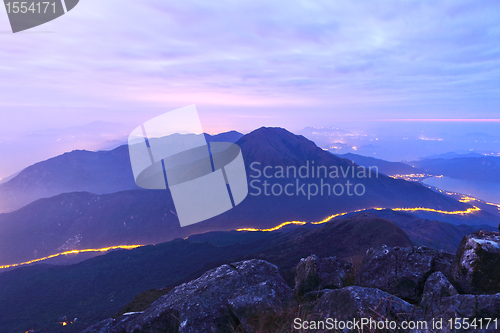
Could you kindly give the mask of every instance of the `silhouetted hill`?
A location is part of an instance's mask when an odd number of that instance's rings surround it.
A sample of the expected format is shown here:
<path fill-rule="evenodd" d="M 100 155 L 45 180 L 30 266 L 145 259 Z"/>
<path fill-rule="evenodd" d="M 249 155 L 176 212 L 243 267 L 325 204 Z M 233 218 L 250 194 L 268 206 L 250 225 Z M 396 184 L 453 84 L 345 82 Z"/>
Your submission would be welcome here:
<path fill-rule="evenodd" d="M 82 150 L 75 150 L 35 164 L 26 168 L 9 180 L 0 184 L 0 212 L 10 212 L 41 198 L 48 198 L 62 193 L 83 191 L 98 194 L 107 194 L 125 190 L 140 189 L 135 184 L 130 163 L 128 145 L 122 145 L 112 150 L 95 152 Z M 206 141 L 211 142 L 221 141 L 230 142 L 236 142 L 243 134 L 234 131 L 212 135 L 206 134 Z"/>
<path fill-rule="evenodd" d="M 465 157 L 449 158 L 427 159 L 411 162 L 412 165 L 425 170 L 429 173 L 436 175 L 442 175 L 454 178 L 461 179 L 478 180 L 492 182 L 500 182 L 500 157 L 486 156 L 480 157 Z"/>
<path fill-rule="evenodd" d="M 231 131 L 225 132 L 214 135 L 206 134 L 205 132 L 205 137 L 207 142 L 235 142 L 240 139 L 243 135 L 243 134 L 233 130 Z"/>
<path fill-rule="evenodd" d="M 456 225 L 441 221 L 425 219 L 420 218 L 411 213 L 393 211 L 388 209 L 378 211 L 372 210 L 368 210 L 362 213 L 367 216 L 382 218 L 393 222 L 405 232 L 414 245 L 427 247 L 452 253 L 456 252 L 458 246 L 465 235 L 480 230 L 497 231 L 496 227 L 485 225 L 468 225 L 464 224 Z M 356 213 L 345 215 L 348 216 L 354 216 Z"/>
<path fill-rule="evenodd" d="M 370 247 L 391 243 L 391 246 L 409 246 L 413 245 L 406 233 L 394 223 L 374 215 L 360 213 L 345 219 L 334 220 L 317 229 L 311 230 L 300 228 L 280 236 L 273 244 L 269 244 L 269 248 L 251 257 L 265 260 L 275 264 L 285 270 L 291 269 L 302 258 L 314 253 L 320 257 L 336 256 L 344 258 L 361 255 Z"/>
<path fill-rule="evenodd" d="M 107 246 L 133 244 L 153 244 L 183 236 L 170 195 L 169 191 L 141 190 L 99 195 L 83 192 L 64 193 L 54 197 L 38 200 L 12 213 L 0 214 L 0 264 L 7 264 L 19 263 L 53 254 L 75 249 L 101 248 Z"/>
<path fill-rule="evenodd" d="M 400 162 L 391 162 L 380 159 L 358 155 L 357 154 L 347 153 L 348 154 L 336 155 L 342 158 L 346 158 L 350 160 L 359 165 L 367 167 L 372 166 L 378 166 L 379 172 L 386 175 L 405 174 L 417 174 L 425 172 L 418 168 L 413 167 L 410 165 Z"/>
<path fill-rule="evenodd" d="M 463 151 L 462 153 L 456 152 L 446 152 L 448 153 L 438 154 L 434 154 L 429 156 L 421 157 L 417 160 L 434 159 L 448 159 L 466 157 L 484 157 L 484 155 L 479 153 L 471 152 L 464 153 Z"/>
<path fill-rule="evenodd" d="M 110 151 L 93 152 L 81 150 L 70 152 L 33 165 L 25 169 L 9 181 L 0 185 L 0 211 L 12 211 L 38 199 L 51 197 L 61 193 L 79 191 L 84 191 L 101 194 L 133 189 L 138 189 L 134 180 L 130 164 L 127 146 L 121 146 Z"/>

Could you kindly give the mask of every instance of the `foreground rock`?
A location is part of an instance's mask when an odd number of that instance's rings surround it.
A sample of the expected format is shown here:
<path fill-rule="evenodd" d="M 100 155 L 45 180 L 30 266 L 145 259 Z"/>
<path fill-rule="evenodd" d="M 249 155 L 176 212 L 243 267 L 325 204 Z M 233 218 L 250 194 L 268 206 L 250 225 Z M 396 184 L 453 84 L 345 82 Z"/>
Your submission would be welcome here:
<path fill-rule="evenodd" d="M 296 268 L 295 285 L 294 292 L 296 296 L 300 297 L 309 292 L 322 289 L 336 289 L 343 288 L 349 281 L 353 282 L 354 278 L 354 267 L 352 263 L 333 257 L 329 257 L 321 259 L 314 255 L 308 257 L 301 260 Z"/>
<path fill-rule="evenodd" d="M 500 292 L 500 234 L 496 232 L 478 231 L 464 237 L 458 248 L 456 256 L 451 269 L 450 279 L 461 293 L 474 294 L 494 294 Z"/>
<path fill-rule="evenodd" d="M 466 332 L 496 332 L 500 327 L 495 318 L 500 318 L 500 292 L 494 293 L 498 288 L 500 276 L 500 234 L 482 231 L 466 236 L 463 240 L 456 256 L 423 247 L 379 247 L 368 250 L 361 264 L 352 286 L 354 268 L 352 264 L 334 257 L 320 259 L 315 254 L 301 260 L 294 270 L 296 274 L 294 292 L 285 283 L 276 266 L 261 260 L 250 260 L 222 266 L 207 272 L 199 278 L 175 288 L 152 304 L 146 311 L 138 313 L 127 313 L 115 319 L 107 319 L 87 329 L 84 333 L 209 332 L 287 332 L 295 330 L 307 331 L 328 329 L 327 318 L 339 322 L 369 320 L 380 323 L 389 321 L 395 325 L 410 321 L 423 323 L 429 326 L 406 331 L 391 327 L 390 332 L 434 333 L 453 332 L 457 323 L 491 323 L 488 329 L 484 327 Z M 347 332 L 356 331 L 356 327 L 336 327 L 336 331 Z M 443 327 L 434 327 L 436 321 L 442 321 Z M 294 293 L 299 298 L 300 306 L 295 302 Z M 296 328 L 302 322 L 308 325 Z"/>
<path fill-rule="evenodd" d="M 425 284 L 423 292 L 422 300 L 420 306 L 426 309 L 426 313 L 439 313 L 441 305 L 446 298 L 459 294 L 442 272 L 435 272 L 428 278 Z"/>
<path fill-rule="evenodd" d="M 444 298 L 441 299 L 439 303 L 435 303 L 435 307 L 425 309 L 425 319 L 430 320 L 434 318 L 439 318 L 446 322 L 447 322 L 451 319 L 460 318 L 466 318 L 470 321 L 483 318 L 491 319 L 500 318 L 500 294 L 493 295 L 456 295 Z M 500 323 L 492 321 L 488 331 L 498 332 L 500 328 Z M 485 324 L 490 321 L 484 320 L 483 323 Z"/>
<path fill-rule="evenodd" d="M 370 318 L 374 320 L 390 320 L 399 321 L 411 319 L 414 315 L 416 310 L 415 306 L 399 298 L 375 288 L 369 288 L 352 286 L 341 289 L 328 291 L 315 304 L 313 312 L 317 318 L 334 318 L 340 321 L 344 321 L 365 318 Z"/>
<path fill-rule="evenodd" d="M 453 259 L 453 255 L 443 252 L 423 247 L 401 247 L 390 248 L 384 245 L 384 246 L 368 250 L 359 270 L 356 277 L 355 285 L 380 289 L 415 304 L 420 302 L 425 282 L 428 277 L 437 270 L 446 274 L 449 270 Z"/>
<path fill-rule="evenodd" d="M 239 326 L 247 332 L 256 332 L 263 329 L 269 324 L 276 324 L 268 318 L 276 319 L 285 309 L 293 307 L 295 303 L 292 290 L 285 283 L 276 266 L 261 260 L 250 260 L 227 265 L 223 265 L 207 272 L 197 279 L 177 287 L 155 302 L 143 313 L 133 315 L 132 319 L 122 318 L 112 321 L 108 320 L 90 328 L 86 332 L 131 332 L 135 333 L 148 332 L 230 332 L 235 328 Z"/>

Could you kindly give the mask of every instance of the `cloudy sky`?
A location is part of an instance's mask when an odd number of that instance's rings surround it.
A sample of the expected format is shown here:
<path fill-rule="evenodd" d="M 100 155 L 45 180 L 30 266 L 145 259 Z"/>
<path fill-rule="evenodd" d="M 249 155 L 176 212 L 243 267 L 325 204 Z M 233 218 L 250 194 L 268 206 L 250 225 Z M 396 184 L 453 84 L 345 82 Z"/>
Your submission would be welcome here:
<path fill-rule="evenodd" d="M 97 121 L 120 123 L 131 130 L 139 123 L 169 110 L 196 103 L 206 132 L 234 129 L 246 132 L 263 125 L 280 126 L 295 130 L 308 126 L 330 125 L 342 120 L 500 118 L 500 1 L 426 0 L 390 1 L 296 0 L 221 0 L 217 1 L 195 0 L 172 1 L 162 0 L 82 0 L 71 12 L 49 23 L 21 33 L 12 34 L 5 10 L 0 10 L 0 138 L 14 138 L 32 131 L 78 126 Z"/>

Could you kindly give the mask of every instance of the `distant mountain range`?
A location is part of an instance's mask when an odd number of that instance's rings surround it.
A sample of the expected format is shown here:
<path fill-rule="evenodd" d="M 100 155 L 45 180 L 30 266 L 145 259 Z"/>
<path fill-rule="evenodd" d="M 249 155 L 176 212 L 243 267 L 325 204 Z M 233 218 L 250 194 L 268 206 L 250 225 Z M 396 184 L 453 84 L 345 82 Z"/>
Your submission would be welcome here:
<path fill-rule="evenodd" d="M 409 162 L 418 168 L 426 170 L 428 173 L 436 175 L 442 175 L 458 179 L 477 180 L 491 182 L 500 182 L 500 157 L 490 156 L 477 156 L 469 157 L 442 158 L 432 159 L 426 159 Z"/>
<path fill-rule="evenodd" d="M 484 157 L 484 155 L 479 153 L 471 152 L 466 153 L 452 152 L 446 152 L 448 153 L 439 154 L 435 154 L 428 156 L 419 158 L 418 160 L 438 159 L 442 158 L 443 159 L 447 159 L 463 157 Z"/>
<path fill-rule="evenodd" d="M 104 194 L 127 190 L 140 189 L 136 185 L 133 177 L 127 145 L 122 145 L 112 150 L 92 152 L 83 150 L 76 150 L 29 166 L 7 181 L 0 184 L 0 212 L 9 212 L 20 208 L 40 198 L 48 198 L 63 193 L 84 191 L 99 194 Z M 244 135 L 235 131 L 231 131 L 214 135 L 205 134 L 207 141 L 212 142 L 222 141 L 235 142 Z"/>
<path fill-rule="evenodd" d="M 424 172 L 424 170 L 414 167 L 405 163 L 399 162 L 391 162 L 371 157 L 370 157 L 349 153 L 345 154 L 337 155 L 337 156 L 348 159 L 354 162 L 359 165 L 368 167 L 371 166 L 378 166 L 379 172 L 388 175 L 405 174 L 403 175 L 414 174 L 419 174 Z"/>
<path fill-rule="evenodd" d="M 68 191 L 52 197 L 38 200 L 14 212 L 0 215 L 0 265 L 26 261 L 71 249 L 96 248 L 127 244 L 152 244 L 209 231 L 234 229 L 247 227 L 258 228 L 270 228 L 286 221 L 319 221 L 332 214 L 376 207 L 425 207 L 450 211 L 465 210 L 471 206 L 431 190 L 417 183 L 393 179 L 382 174 L 368 178 L 353 177 L 350 171 L 342 178 L 275 178 L 274 173 L 280 166 L 299 168 L 314 165 L 348 171 L 358 167 L 353 162 L 336 156 L 319 148 L 311 141 L 280 128 L 260 128 L 240 138 L 237 142 L 243 153 L 249 181 L 261 181 L 251 186 L 250 193 L 242 203 L 225 213 L 202 222 L 181 229 L 169 191 L 129 190 L 106 194 L 98 194 L 128 188 L 135 188 L 130 170 L 126 145 L 107 152 L 89 152 L 79 151 L 68 153 L 30 167 L 0 187 L 6 193 L 36 193 L 40 195 Z M 343 194 L 339 196 L 325 194 L 308 197 L 306 192 L 309 185 L 320 189 L 322 180 L 332 188 L 337 184 L 345 185 L 346 181 L 362 184 L 365 190 L 361 196 Z M 264 180 L 282 188 L 291 183 L 294 187 L 294 195 L 265 195 Z M 274 170 L 272 178 L 266 178 L 262 169 L 267 166 Z M 255 162 L 259 163 L 261 174 L 255 171 Z M 86 192 L 71 192 L 84 190 L 98 192 L 94 194 Z M 299 191 L 300 184 L 304 185 L 304 194 Z M 261 190 L 261 195 L 256 195 L 257 187 Z M 229 133 L 233 138 L 239 134 Z"/>

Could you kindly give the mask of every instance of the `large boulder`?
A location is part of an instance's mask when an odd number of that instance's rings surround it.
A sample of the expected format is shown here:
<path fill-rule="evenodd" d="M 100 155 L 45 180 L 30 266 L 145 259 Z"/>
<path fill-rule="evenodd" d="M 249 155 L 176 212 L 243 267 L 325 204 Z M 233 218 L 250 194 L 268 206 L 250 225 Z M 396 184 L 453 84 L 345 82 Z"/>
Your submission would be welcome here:
<path fill-rule="evenodd" d="M 354 266 L 352 263 L 333 257 L 329 257 L 321 259 L 314 255 L 302 259 L 296 267 L 295 284 L 294 292 L 296 296 L 300 297 L 309 292 L 326 288 L 333 289 L 343 288 L 349 280 L 353 280 L 354 276 Z"/>
<path fill-rule="evenodd" d="M 430 276 L 425 283 L 421 302 L 420 306 L 426 310 L 426 313 L 438 313 L 442 303 L 445 298 L 459 294 L 446 277 L 442 272 L 435 272 Z"/>
<path fill-rule="evenodd" d="M 394 295 L 413 303 L 420 302 L 421 297 L 426 279 L 437 270 L 447 274 L 453 259 L 453 255 L 440 251 L 434 250 L 424 247 L 398 247 L 390 248 L 384 245 L 380 247 L 369 249 L 366 253 L 356 277 L 355 285 L 380 289 Z"/>
<path fill-rule="evenodd" d="M 461 294 L 443 298 L 437 307 L 432 309 L 432 311 L 425 311 L 425 318 L 428 320 L 435 318 L 443 319 L 443 321 L 447 322 L 451 319 L 460 318 L 468 318 L 469 322 L 483 318 L 492 318 L 490 319 L 500 318 L 500 294 L 488 295 L 463 295 Z M 493 329 L 492 331 L 497 332 L 500 328 L 500 323 L 496 323 L 496 329 L 493 322 L 489 328 Z M 483 321 L 484 325 L 487 321 Z"/>
<path fill-rule="evenodd" d="M 455 285 L 460 293 L 475 294 L 494 294 L 500 292 L 500 234 L 496 232 L 479 231 L 465 236 L 460 243 L 456 256 L 451 268 L 450 277 L 451 282 Z"/>
<path fill-rule="evenodd" d="M 266 328 L 266 324 L 275 324 L 270 318 L 277 319 L 282 312 L 296 305 L 292 290 L 287 285 L 281 276 L 277 267 L 267 262 L 260 260 L 249 260 L 227 265 L 223 265 L 207 272 L 197 279 L 178 286 L 156 301 L 145 312 L 135 315 L 131 320 L 117 319 L 112 324 L 108 322 L 103 323 L 110 333 L 181 332 L 233 332 L 239 327 L 247 332 L 255 332 Z"/>
<path fill-rule="evenodd" d="M 345 322 L 347 321 L 360 320 L 363 318 L 378 321 L 392 320 L 398 322 L 411 319 L 415 313 L 416 309 L 415 306 L 399 298 L 377 289 L 353 286 L 328 291 L 317 301 L 313 309 L 312 314 L 306 319 L 310 321 L 325 320 L 325 318 L 330 318 Z M 345 327 L 341 327 L 337 326 L 336 329 L 342 331 L 352 331 Z"/>

